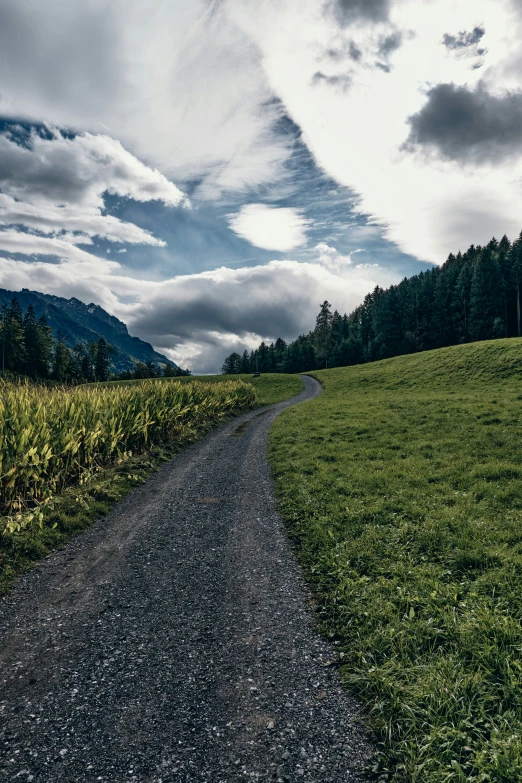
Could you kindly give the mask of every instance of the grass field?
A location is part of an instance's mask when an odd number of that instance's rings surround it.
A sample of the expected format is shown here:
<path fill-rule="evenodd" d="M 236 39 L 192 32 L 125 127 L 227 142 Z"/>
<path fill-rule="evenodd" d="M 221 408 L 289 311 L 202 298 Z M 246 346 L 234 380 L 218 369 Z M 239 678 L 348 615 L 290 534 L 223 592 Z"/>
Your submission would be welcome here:
<path fill-rule="evenodd" d="M 173 379 L 167 378 L 158 378 L 160 382 L 178 381 L 182 383 L 202 382 L 209 383 L 221 383 L 225 381 L 241 380 L 252 385 L 255 390 L 258 405 L 272 404 L 283 401 L 299 394 L 304 388 L 302 381 L 295 375 L 273 373 L 261 374 L 260 378 L 255 378 L 251 374 L 194 376 L 186 376 Z M 140 383 L 139 379 L 128 381 L 113 381 L 103 385 L 123 385 Z"/>
<path fill-rule="evenodd" d="M 522 343 L 519 339 L 465 345 L 358 366 L 314 373 L 324 385 L 324 393 L 313 402 L 287 410 L 273 426 L 270 450 L 280 506 L 316 595 L 323 628 L 336 645 L 345 682 L 362 698 L 381 749 L 374 771 L 380 780 L 439 783 L 513 783 L 522 777 Z"/>

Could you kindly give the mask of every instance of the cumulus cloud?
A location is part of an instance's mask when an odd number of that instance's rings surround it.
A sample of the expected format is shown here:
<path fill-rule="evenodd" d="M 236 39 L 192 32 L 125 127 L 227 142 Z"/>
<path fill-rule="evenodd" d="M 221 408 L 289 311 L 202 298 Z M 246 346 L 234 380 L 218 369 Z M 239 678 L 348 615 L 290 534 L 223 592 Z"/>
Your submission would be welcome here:
<path fill-rule="evenodd" d="M 446 159 L 481 165 L 522 153 L 522 91 L 498 96 L 491 94 L 481 85 L 474 89 L 453 84 L 439 84 L 428 92 L 427 101 L 421 110 L 409 118 L 411 129 L 405 148 L 412 149 L 419 147 L 434 151 Z"/>
<path fill-rule="evenodd" d="M 170 206 L 177 206 L 187 202 L 185 195 L 158 170 L 148 167 L 125 149 L 119 141 L 102 134 L 81 133 L 72 137 L 64 135 L 57 129 L 50 129 L 47 136 L 33 130 L 26 144 L 19 144 L 13 132 L 0 133 L 0 187 L 16 198 L 37 202 L 65 203 L 80 206 L 102 207 L 104 192 L 140 201 L 159 200 Z"/>
<path fill-rule="evenodd" d="M 314 248 L 313 251 L 316 256 L 317 263 L 321 264 L 328 268 L 338 269 L 353 264 L 350 255 L 344 255 L 339 253 L 335 247 L 330 246 L 326 243 L 318 243 Z M 353 253 L 362 252 L 360 248 Z"/>
<path fill-rule="evenodd" d="M 257 247 L 284 252 L 291 250 L 306 244 L 306 230 L 310 224 L 297 209 L 273 207 L 263 204 L 249 204 L 242 207 L 239 212 L 228 216 L 228 222 L 234 232 Z"/>
<path fill-rule="evenodd" d="M 165 247 L 166 243 L 141 227 L 104 213 L 104 198 L 107 193 L 132 199 L 139 202 L 160 201 L 169 206 L 190 206 L 184 194 L 160 172 L 146 166 L 116 141 L 104 135 L 80 134 L 68 137 L 57 129 L 49 129 L 45 132 L 33 130 L 24 138 L 21 128 L 0 134 L 0 226 L 17 227 L 0 232 L 0 249 L 12 253 L 27 255 L 43 254 L 71 260 L 87 260 L 88 252 L 76 246 L 92 244 L 92 236 L 112 242 Z"/>
<path fill-rule="evenodd" d="M 177 276 L 160 282 L 131 278 L 117 262 L 93 256 L 78 249 L 78 257 L 66 259 L 58 263 L 46 263 L 41 260 L 18 262 L 8 258 L 0 258 L 0 286 L 16 290 L 26 287 L 67 297 L 75 296 L 86 302 L 95 301 L 128 323 L 130 332 L 150 341 L 174 360 L 199 372 L 217 372 L 227 354 L 242 347 L 254 347 L 263 339 L 271 341 L 282 335 L 287 341 L 312 328 L 320 303 L 326 299 L 342 312 L 352 310 L 376 284 L 384 286 L 397 281 L 396 275 L 378 266 L 354 267 L 329 245 L 314 250 L 310 264 L 291 260 L 275 261 L 255 267 L 223 268 L 197 274 Z M 0 231 L 0 248 L 8 246 L 7 238 L 2 242 Z M 37 244 L 31 249 L 41 253 L 42 247 Z M 337 263 L 331 263 L 337 254 Z"/>

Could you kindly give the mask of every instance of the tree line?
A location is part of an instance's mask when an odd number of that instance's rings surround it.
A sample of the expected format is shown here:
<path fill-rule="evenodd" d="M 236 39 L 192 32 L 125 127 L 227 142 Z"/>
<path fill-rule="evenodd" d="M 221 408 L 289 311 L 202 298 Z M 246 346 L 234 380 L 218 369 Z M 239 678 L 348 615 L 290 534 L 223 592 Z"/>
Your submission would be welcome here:
<path fill-rule="evenodd" d="M 522 234 L 512 244 L 505 235 L 499 242 L 494 238 L 485 246 L 472 246 L 464 253 L 450 254 L 444 264 L 403 280 L 385 290 L 377 286 L 351 314 L 342 315 L 326 301 L 322 304 L 313 330 L 288 344 L 280 338 L 269 345 L 263 342 L 254 351 L 229 354 L 222 368 L 222 373 L 256 372 L 295 372 L 365 363 L 395 356 L 473 341 L 521 336 Z"/>
<path fill-rule="evenodd" d="M 45 316 L 37 318 L 33 307 L 30 304 L 25 313 L 17 299 L 13 298 L 9 305 L 3 305 L 0 309 L 0 359 L 2 375 L 26 376 L 34 380 L 52 381 L 75 384 L 91 382 L 102 382 L 114 378 L 146 378 L 157 377 L 162 374 L 168 377 L 191 374 L 187 371 L 167 366 L 162 370 L 151 362 L 147 363 L 137 362 L 133 371 L 127 371 L 116 376 L 111 372 L 114 349 L 103 337 L 91 343 L 79 342 L 71 348 L 59 337 L 55 338 Z"/>

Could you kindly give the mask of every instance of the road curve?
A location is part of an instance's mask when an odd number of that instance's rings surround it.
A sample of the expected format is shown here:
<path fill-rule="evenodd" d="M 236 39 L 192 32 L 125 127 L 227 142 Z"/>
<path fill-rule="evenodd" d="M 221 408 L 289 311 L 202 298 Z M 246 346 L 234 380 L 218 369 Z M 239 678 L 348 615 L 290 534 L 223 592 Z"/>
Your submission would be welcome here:
<path fill-rule="evenodd" d="M 0 780 L 44 783 L 101 781 L 105 783 L 232 783 L 249 780 L 328 783 L 364 780 L 361 770 L 370 751 L 355 704 L 339 686 L 329 647 L 314 631 L 308 595 L 275 508 L 265 447 L 270 426 L 284 408 L 316 396 L 321 390 L 316 380 L 304 377 L 305 391 L 295 399 L 238 417 L 194 444 L 122 501 L 107 516 L 20 580 L 0 609 Z"/>

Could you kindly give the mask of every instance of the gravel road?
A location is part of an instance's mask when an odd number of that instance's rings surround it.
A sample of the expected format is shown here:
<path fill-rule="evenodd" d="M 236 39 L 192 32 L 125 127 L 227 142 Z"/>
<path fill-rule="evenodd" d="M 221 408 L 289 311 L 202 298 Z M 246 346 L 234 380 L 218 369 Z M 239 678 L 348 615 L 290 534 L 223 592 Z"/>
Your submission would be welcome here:
<path fill-rule="evenodd" d="M 321 390 L 315 379 L 304 377 L 305 391 L 295 399 L 235 418 L 186 450 L 116 506 L 110 514 L 22 578 L 0 607 L 0 781 L 138 783 L 269 781 L 332 783 L 363 780 L 362 769 L 371 749 L 360 723 L 359 707 L 339 686 L 331 649 L 314 631 L 310 600 L 275 508 L 266 452 L 267 435 L 274 418 L 288 406 L 316 396 Z"/>

